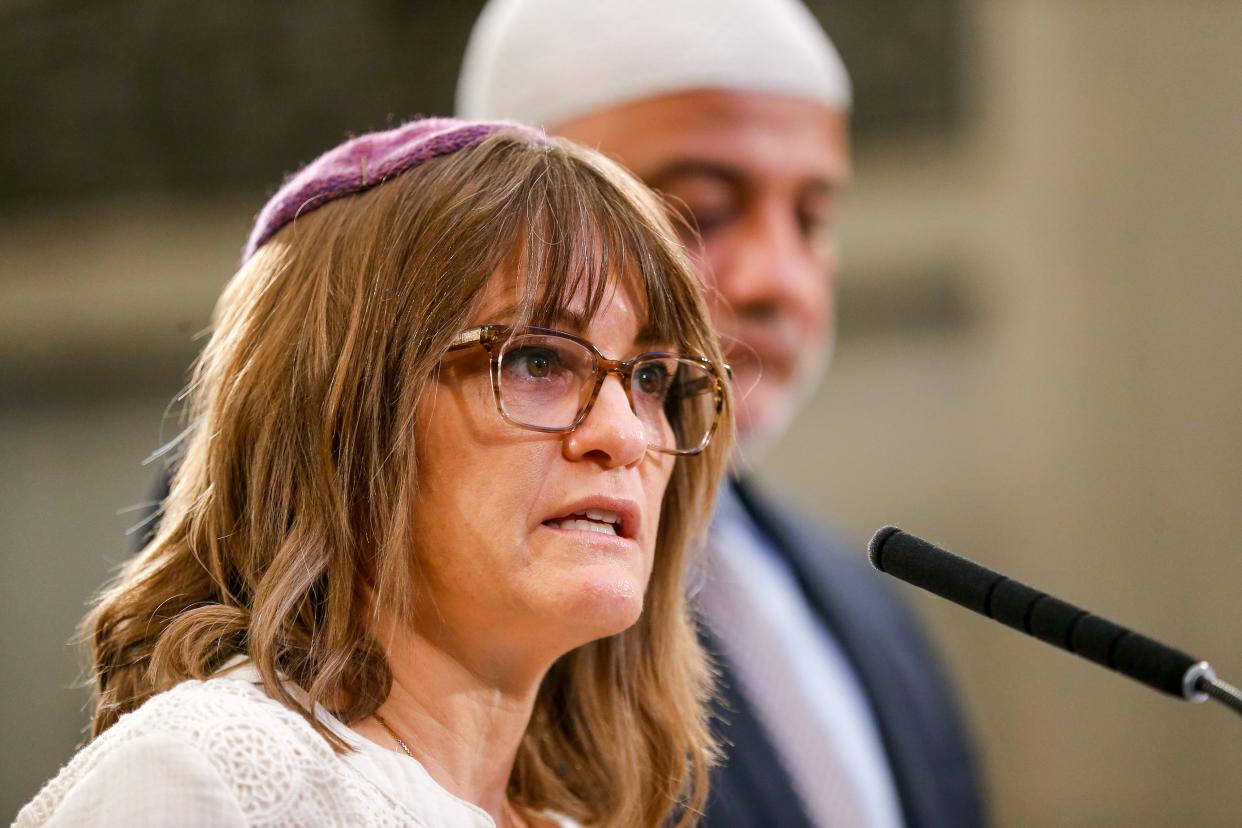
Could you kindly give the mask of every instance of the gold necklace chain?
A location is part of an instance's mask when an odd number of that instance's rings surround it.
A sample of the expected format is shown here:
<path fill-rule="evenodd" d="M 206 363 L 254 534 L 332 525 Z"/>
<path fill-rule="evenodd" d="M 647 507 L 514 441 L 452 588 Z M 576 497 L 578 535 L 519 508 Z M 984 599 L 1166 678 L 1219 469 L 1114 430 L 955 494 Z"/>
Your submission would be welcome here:
<path fill-rule="evenodd" d="M 397 733 L 387 721 L 377 712 L 371 714 L 375 719 L 394 740 L 407 757 L 413 758 L 412 754 L 407 744 Z M 505 807 L 509 814 L 509 819 L 517 826 L 526 826 L 527 822 L 518 812 L 510 802 L 506 800 Z"/>
<path fill-rule="evenodd" d="M 376 712 L 372 714 L 375 719 L 388 733 L 396 742 L 396 743 L 408 757 L 413 758 L 410 750 L 408 746 L 405 742 L 379 713 Z"/>

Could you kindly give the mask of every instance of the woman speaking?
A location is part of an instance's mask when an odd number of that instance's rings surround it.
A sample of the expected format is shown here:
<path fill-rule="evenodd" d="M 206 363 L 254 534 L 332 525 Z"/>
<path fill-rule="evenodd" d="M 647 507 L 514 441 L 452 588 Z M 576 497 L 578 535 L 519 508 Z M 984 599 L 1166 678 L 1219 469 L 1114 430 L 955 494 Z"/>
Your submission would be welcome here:
<path fill-rule="evenodd" d="M 684 598 L 683 575 L 706 522 L 732 437 L 730 387 L 699 288 L 658 202 L 628 175 L 595 153 L 515 125 L 438 119 L 356 138 L 326 153 L 284 184 L 259 215 L 238 271 L 218 301 L 212 335 L 188 383 L 189 426 L 157 535 L 109 586 L 83 622 L 95 689 L 94 738 L 18 815 L 18 825 L 230 826 L 623 826 L 691 825 L 703 804 L 714 750 L 704 711 L 711 675 Z"/>

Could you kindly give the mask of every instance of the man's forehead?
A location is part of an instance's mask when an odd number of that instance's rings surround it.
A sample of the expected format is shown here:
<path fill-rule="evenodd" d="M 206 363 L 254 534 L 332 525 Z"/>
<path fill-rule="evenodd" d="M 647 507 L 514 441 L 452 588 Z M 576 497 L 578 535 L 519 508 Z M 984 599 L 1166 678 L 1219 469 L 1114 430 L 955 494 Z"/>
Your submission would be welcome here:
<path fill-rule="evenodd" d="M 662 175 L 698 167 L 731 170 L 745 178 L 781 177 L 796 179 L 818 179 L 831 186 L 841 185 L 849 176 L 848 114 L 811 101 L 772 94 L 716 90 L 698 90 L 629 103 L 566 123 L 555 131 L 612 155 L 645 179 L 658 183 Z"/>

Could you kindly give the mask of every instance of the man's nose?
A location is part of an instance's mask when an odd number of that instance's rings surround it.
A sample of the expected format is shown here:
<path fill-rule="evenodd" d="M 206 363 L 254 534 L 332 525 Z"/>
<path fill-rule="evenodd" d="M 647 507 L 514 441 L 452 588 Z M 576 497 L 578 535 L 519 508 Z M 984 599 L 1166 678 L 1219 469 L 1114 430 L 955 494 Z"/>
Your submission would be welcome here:
<path fill-rule="evenodd" d="M 740 235 L 735 248 L 732 265 L 727 273 L 717 273 L 717 287 L 739 316 L 751 318 L 778 314 L 791 306 L 801 308 L 821 302 L 831 278 L 831 263 L 817 252 L 817 240 L 807 238 L 791 205 L 775 203 L 756 204 L 739 230 Z"/>
<path fill-rule="evenodd" d="M 564 437 L 563 444 L 566 457 L 572 460 L 594 460 L 606 468 L 629 466 L 641 460 L 646 453 L 648 441 L 645 426 L 633 409 L 620 379 L 611 373 L 605 380 L 582 424 Z"/>

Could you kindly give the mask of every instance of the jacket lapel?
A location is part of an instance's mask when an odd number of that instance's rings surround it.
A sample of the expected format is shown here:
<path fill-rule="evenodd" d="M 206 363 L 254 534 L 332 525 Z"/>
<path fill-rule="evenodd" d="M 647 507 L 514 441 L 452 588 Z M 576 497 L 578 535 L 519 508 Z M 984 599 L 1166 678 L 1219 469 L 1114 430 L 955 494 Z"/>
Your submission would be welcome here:
<path fill-rule="evenodd" d="M 743 480 L 732 482 L 745 509 L 790 566 L 813 608 L 837 641 L 853 667 L 875 717 L 897 790 L 907 828 L 950 825 L 972 826 L 983 824 L 974 771 L 954 699 L 926 640 L 911 613 L 863 559 L 818 532 L 812 534 L 765 502 Z"/>

